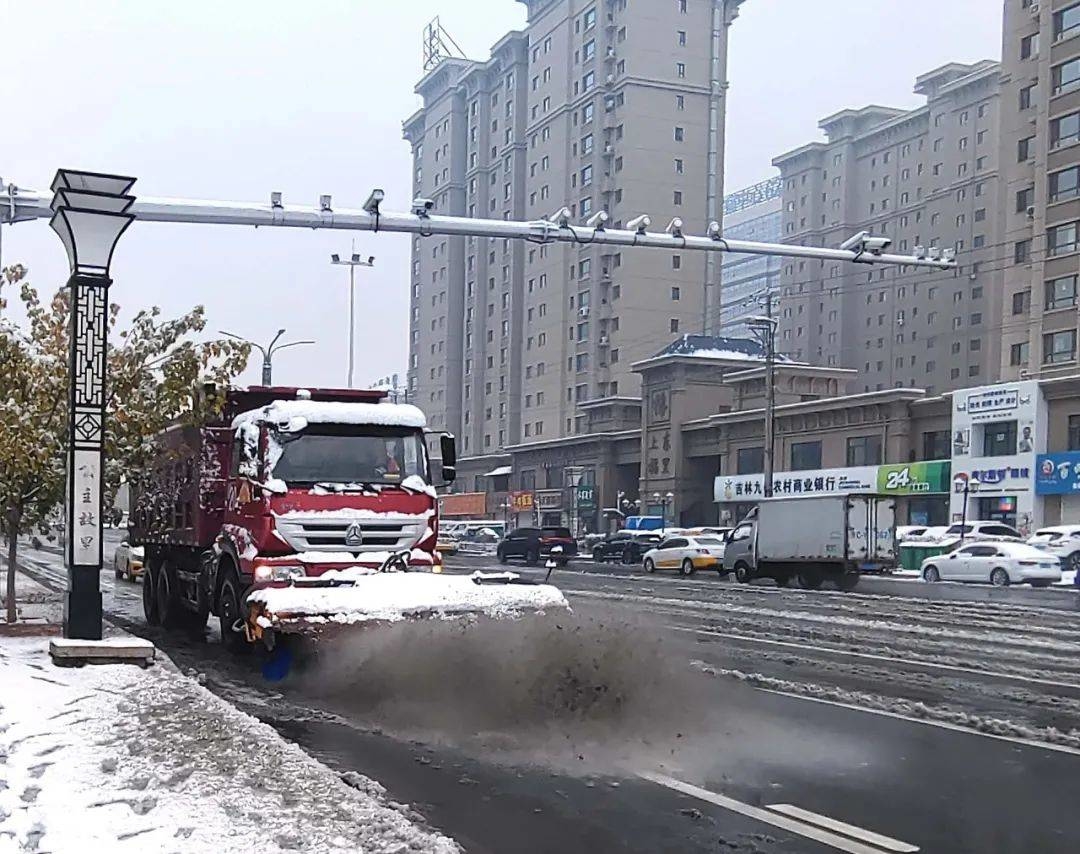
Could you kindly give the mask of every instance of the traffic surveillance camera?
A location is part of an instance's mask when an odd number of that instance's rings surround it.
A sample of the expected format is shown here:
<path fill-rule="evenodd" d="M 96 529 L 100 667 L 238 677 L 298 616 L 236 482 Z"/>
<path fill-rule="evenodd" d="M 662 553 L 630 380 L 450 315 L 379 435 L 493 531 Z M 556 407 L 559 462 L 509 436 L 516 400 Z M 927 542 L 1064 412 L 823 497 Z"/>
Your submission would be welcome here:
<path fill-rule="evenodd" d="M 554 223 L 560 228 L 565 228 L 569 226 L 572 214 L 569 208 L 564 206 L 552 214 L 549 220 Z"/>
<path fill-rule="evenodd" d="M 872 236 L 865 239 L 862 245 L 862 250 L 873 255 L 881 255 L 892 243 L 891 238 L 880 236 Z"/>
<path fill-rule="evenodd" d="M 598 231 L 602 231 L 609 217 L 606 211 L 601 210 L 590 216 L 586 221 L 586 226 Z"/>
<path fill-rule="evenodd" d="M 943 250 L 942 259 L 947 262 L 951 263 L 955 262 L 956 258 L 956 249 L 951 247 Z"/>
<path fill-rule="evenodd" d="M 330 194 L 323 194 L 319 196 L 320 211 L 328 212 L 332 210 L 332 198 Z"/>
<path fill-rule="evenodd" d="M 722 228 L 719 222 L 714 220 L 709 222 L 707 229 L 707 235 L 710 239 L 717 240 L 721 239 L 722 235 Z"/>
<path fill-rule="evenodd" d="M 857 233 L 846 240 L 838 247 L 842 250 L 858 252 L 863 250 L 865 241 L 870 237 L 870 233 L 864 230 Z"/>
<path fill-rule="evenodd" d="M 681 238 L 683 235 L 683 221 L 678 217 L 674 217 L 669 223 L 665 230 L 669 234 L 677 238 Z"/>
<path fill-rule="evenodd" d="M 378 213 L 380 203 L 385 199 L 385 194 L 383 190 L 379 189 L 373 189 L 363 206 L 364 211 L 370 214 Z"/>
<path fill-rule="evenodd" d="M 340 255 L 336 253 L 331 254 L 332 263 L 336 264 L 340 263 Z"/>
<path fill-rule="evenodd" d="M 279 208 L 283 206 L 282 203 L 282 192 L 278 191 L 271 191 L 271 206 L 275 208 Z"/>
<path fill-rule="evenodd" d="M 932 260 L 940 260 L 941 256 L 941 249 L 935 246 L 931 246 L 928 251 L 929 257 Z"/>
<path fill-rule="evenodd" d="M 434 200 L 426 198 L 415 198 L 412 203 L 412 214 L 422 218 L 426 218 L 435 205 Z"/>
<path fill-rule="evenodd" d="M 627 224 L 627 229 L 635 232 L 639 234 L 644 234 L 651 223 L 651 218 L 646 214 L 642 214 L 630 220 Z"/>
<path fill-rule="evenodd" d="M 914 248 L 914 256 L 918 259 L 924 259 L 926 256 L 926 248 L 922 245 L 916 245 Z"/>

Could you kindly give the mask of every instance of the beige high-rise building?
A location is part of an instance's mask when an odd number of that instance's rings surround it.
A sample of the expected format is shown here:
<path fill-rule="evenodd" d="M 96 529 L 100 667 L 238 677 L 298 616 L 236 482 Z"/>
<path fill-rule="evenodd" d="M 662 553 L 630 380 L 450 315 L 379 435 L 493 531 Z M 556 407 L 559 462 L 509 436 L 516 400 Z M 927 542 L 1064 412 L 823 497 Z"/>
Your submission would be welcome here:
<path fill-rule="evenodd" d="M 774 159 L 783 177 L 783 240 L 808 245 L 834 247 L 863 229 L 890 238 L 895 252 L 956 250 L 959 266 L 955 271 L 941 272 L 786 259 L 780 277 L 778 346 L 787 356 L 814 364 L 858 369 L 851 391 L 871 391 L 894 387 L 924 388 L 930 393 L 995 381 L 1000 374 L 1003 265 L 1003 223 L 997 214 L 1003 181 L 999 167 L 1000 64 L 991 60 L 971 64 L 951 63 L 919 77 L 914 90 L 926 98 L 926 105 L 910 111 L 878 106 L 842 110 L 820 122 L 826 141 L 811 143 Z"/>
<path fill-rule="evenodd" d="M 1001 372 L 1004 379 L 1075 372 L 1077 365 L 1077 308 L 1080 236 L 1080 4 L 1074 0 L 1006 0 L 1003 36 L 1001 160 L 1010 173 L 1000 196 L 1006 244 L 997 253 L 1004 270 L 1005 320 L 1002 331 Z"/>
<path fill-rule="evenodd" d="M 645 212 L 659 230 L 677 215 L 697 234 L 721 215 L 727 33 L 742 0 L 522 0 L 528 7 L 528 26 L 499 40 L 486 63 L 446 57 L 416 85 L 424 106 L 403 124 L 414 154 L 414 196 L 433 199 L 435 212 L 490 218 L 539 219 L 568 206 L 576 223 L 605 209 L 614 228 Z M 719 326 L 719 259 L 714 253 L 683 253 L 468 238 L 413 238 L 409 396 L 428 412 L 431 424 L 457 432 L 463 458 L 496 457 L 511 446 L 582 431 L 587 415 L 581 406 L 603 398 L 640 397 L 640 377 L 630 370 L 632 363 L 652 356 L 678 335 Z"/>

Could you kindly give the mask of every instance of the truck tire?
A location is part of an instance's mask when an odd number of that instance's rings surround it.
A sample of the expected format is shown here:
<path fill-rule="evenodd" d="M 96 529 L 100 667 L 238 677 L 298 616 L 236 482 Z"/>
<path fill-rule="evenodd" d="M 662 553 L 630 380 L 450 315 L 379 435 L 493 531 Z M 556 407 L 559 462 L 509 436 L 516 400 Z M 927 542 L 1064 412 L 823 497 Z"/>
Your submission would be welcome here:
<path fill-rule="evenodd" d="M 180 599 L 178 581 L 175 570 L 170 561 L 166 560 L 160 566 L 154 592 L 160 623 L 166 629 L 179 628 L 184 622 L 185 610 Z"/>
<path fill-rule="evenodd" d="M 235 631 L 233 627 L 242 617 L 242 601 L 239 577 L 230 563 L 222 566 L 222 579 L 218 593 L 217 612 L 219 619 L 222 642 L 225 647 L 235 652 L 246 650 L 249 646 L 243 633 Z"/>
<path fill-rule="evenodd" d="M 146 563 L 142 577 L 142 599 L 144 618 L 148 626 L 156 626 L 161 625 L 156 596 L 157 579 L 159 570 L 156 559 Z"/>
<path fill-rule="evenodd" d="M 742 561 L 735 563 L 734 572 L 736 580 L 739 583 L 745 584 L 750 582 L 752 578 L 752 571 L 748 564 Z"/>
<path fill-rule="evenodd" d="M 858 572 L 845 572 L 837 577 L 836 585 L 838 589 L 844 592 L 850 592 L 854 590 L 858 584 L 860 576 Z"/>
<path fill-rule="evenodd" d="M 821 573 L 815 569 L 800 570 L 796 576 L 800 587 L 807 590 L 816 590 L 821 587 L 823 580 Z"/>

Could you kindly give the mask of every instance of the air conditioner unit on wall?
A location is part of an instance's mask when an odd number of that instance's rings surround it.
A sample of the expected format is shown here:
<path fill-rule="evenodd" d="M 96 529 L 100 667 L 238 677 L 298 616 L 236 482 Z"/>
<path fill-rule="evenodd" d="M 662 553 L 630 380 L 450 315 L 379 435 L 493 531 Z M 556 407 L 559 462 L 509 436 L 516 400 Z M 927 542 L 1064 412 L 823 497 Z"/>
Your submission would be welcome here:
<path fill-rule="evenodd" d="M 584 306 L 579 308 L 578 312 L 580 317 L 585 318 L 589 316 L 589 306 Z"/>

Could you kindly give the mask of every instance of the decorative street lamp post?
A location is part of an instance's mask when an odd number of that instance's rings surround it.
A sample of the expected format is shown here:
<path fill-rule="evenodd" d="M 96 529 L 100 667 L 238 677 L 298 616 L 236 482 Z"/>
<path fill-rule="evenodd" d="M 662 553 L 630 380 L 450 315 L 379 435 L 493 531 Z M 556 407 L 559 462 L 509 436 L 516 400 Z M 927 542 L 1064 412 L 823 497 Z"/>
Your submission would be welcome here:
<path fill-rule="evenodd" d="M 263 357 L 261 380 L 263 386 L 272 386 L 272 364 L 273 356 L 280 350 L 295 346 L 316 344 L 314 340 L 300 340 L 281 344 L 277 343 L 286 330 L 282 328 L 277 333 L 268 346 L 264 347 L 252 340 L 224 330 L 219 330 L 220 334 L 247 344 L 259 350 Z"/>
<path fill-rule="evenodd" d="M 348 371 L 347 382 L 349 388 L 353 388 L 354 379 L 355 327 L 355 299 L 354 276 L 355 268 L 359 266 L 372 267 L 375 260 L 374 256 L 370 256 L 364 261 L 356 251 L 354 245 L 349 259 L 342 259 L 337 253 L 331 254 L 331 263 L 335 265 L 344 265 L 349 267 L 349 302 Z"/>
<path fill-rule="evenodd" d="M 69 262 L 70 329 L 66 515 L 65 528 L 68 589 L 64 609 L 64 637 L 99 641 L 102 633 L 102 603 L 99 583 L 102 563 L 102 528 L 106 391 L 109 269 L 116 242 L 135 217 L 127 212 L 136 198 L 127 194 L 135 182 L 135 178 L 59 169 L 52 185 L 54 211 L 50 224 L 64 244 Z"/>
<path fill-rule="evenodd" d="M 964 473 L 959 473 L 953 478 L 958 488 L 962 485 L 963 501 L 960 534 L 960 545 L 962 546 L 964 542 L 968 508 L 969 494 L 977 492 L 981 484 L 979 480 L 973 476 L 969 476 Z"/>

